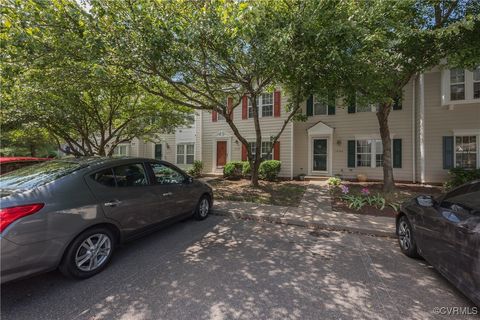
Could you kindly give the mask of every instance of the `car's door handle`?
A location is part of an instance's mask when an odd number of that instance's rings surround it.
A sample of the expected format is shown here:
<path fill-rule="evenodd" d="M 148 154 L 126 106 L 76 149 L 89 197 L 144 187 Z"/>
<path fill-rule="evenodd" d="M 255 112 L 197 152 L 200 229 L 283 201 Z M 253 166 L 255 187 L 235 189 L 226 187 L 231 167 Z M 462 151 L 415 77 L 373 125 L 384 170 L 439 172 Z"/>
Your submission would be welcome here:
<path fill-rule="evenodd" d="M 109 207 L 113 207 L 117 206 L 121 204 L 121 201 L 117 200 L 113 200 L 115 201 L 111 201 L 104 203 L 104 206 Z"/>
<path fill-rule="evenodd" d="M 174 193 L 170 192 L 166 192 L 168 193 L 163 193 L 163 196 L 170 196 Z"/>

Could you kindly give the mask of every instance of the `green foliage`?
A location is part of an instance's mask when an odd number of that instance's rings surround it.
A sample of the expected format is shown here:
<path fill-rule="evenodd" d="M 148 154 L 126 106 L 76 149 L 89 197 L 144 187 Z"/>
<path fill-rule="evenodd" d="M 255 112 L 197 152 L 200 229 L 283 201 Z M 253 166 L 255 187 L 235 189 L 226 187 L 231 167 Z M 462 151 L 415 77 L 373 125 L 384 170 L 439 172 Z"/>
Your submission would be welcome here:
<path fill-rule="evenodd" d="M 449 179 L 445 182 L 444 187 L 446 191 L 452 189 L 468 182 L 471 181 L 475 180 L 480 179 L 480 169 L 468 169 L 458 168 L 454 168 L 449 171 Z"/>
<path fill-rule="evenodd" d="M 245 177 L 246 177 L 250 176 L 251 172 L 251 167 L 249 161 L 243 161 L 242 171 L 242 175 Z"/>
<path fill-rule="evenodd" d="M 239 161 L 231 161 L 227 163 L 226 164 L 223 169 L 223 174 L 224 178 L 229 179 L 235 180 L 236 179 L 241 179 L 242 177 L 243 162 Z"/>
<path fill-rule="evenodd" d="M 154 134 L 171 131 L 177 126 L 185 124 L 189 118 L 191 110 L 166 101 L 144 90 L 140 83 L 132 81 L 132 77 L 128 70 L 117 64 L 108 62 L 108 54 L 112 49 L 107 39 L 103 38 L 98 17 L 93 15 L 93 11 L 86 10 L 76 1 L 67 0 L 59 2 L 41 1 L 11 1 L 2 8 L 2 20 L 5 24 L 1 34 L 2 46 L 1 55 L 5 63 L 1 78 L 2 118 L 2 126 L 9 126 L 17 121 L 44 129 L 61 144 L 67 144 L 75 155 L 109 155 L 118 144 L 136 138 L 151 139 Z"/>
<path fill-rule="evenodd" d="M 340 178 L 336 177 L 331 177 L 327 180 L 327 184 L 331 187 L 339 187 L 341 184 L 342 180 Z"/>
<path fill-rule="evenodd" d="M 348 203 L 348 207 L 353 209 L 357 211 L 367 204 L 367 200 L 365 196 L 354 194 L 347 194 L 343 196 L 342 195 L 342 199 L 346 201 Z"/>
<path fill-rule="evenodd" d="M 377 208 L 378 209 L 382 210 L 385 208 L 386 202 L 385 198 L 381 195 L 380 194 L 376 194 L 374 195 L 370 195 L 366 196 L 366 200 L 368 204 L 369 205 Z"/>
<path fill-rule="evenodd" d="M 271 181 L 273 181 L 277 179 L 281 168 L 281 161 L 275 160 L 267 160 L 262 162 L 261 163 L 259 169 L 259 175 L 260 179 Z"/>
<path fill-rule="evenodd" d="M 399 212 L 400 206 L 401 204 L 397 202 L 390 202 L 389 201 L 388 206 L 390 206 L 394 211 Z"/>
<path fill-rule="evenodd" d="M 199 160 L 195 160 L 193 164 L 191 169 L 187 172 L 192 176 L 195 177 L 199 177 L 203 174 L 202 173 L 204 166 L 203 162 Z"/>

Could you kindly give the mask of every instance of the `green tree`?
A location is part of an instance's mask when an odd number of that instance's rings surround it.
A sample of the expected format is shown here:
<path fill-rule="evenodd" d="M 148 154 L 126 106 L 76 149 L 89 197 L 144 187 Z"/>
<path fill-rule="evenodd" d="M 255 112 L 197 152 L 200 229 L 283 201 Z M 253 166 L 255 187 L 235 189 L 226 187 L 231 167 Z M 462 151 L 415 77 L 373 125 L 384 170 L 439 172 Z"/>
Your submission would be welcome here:
<path fill-rule="evenodd" d="M 198 1 L 129 1 L 92 1 L 90 11 L 98 20 L 113 49 L 110 56 L 110 63 L 122 66 L 129 71 L 147 91 L 174 103 L 200 110 L 214 111 L 224 116 L 227 123 L 238 140 L 246 147 L 252 171 L 251 180 L 253 185 L 258 185 L 258 170 L 261 159 L 261 147 L 263 135 L 257 99 L 261 94 L 287 82 L 288 95 L 290 100 L 286 107 L 288 116 L 281 125 L 277 133 L 269 137 L 273 147 L 289 122 L 296 118 L 307 95 L 299 75 L 303 76 L 299 70 L 295 43 L 297 19 L 302 19 L 302 2 L 265 0 L 253 1 L 228 1 L 220 0 Z M 244 94 L 250 100 L 256 145 L 255 153 L 248 146 L 247 140 L 230 116 L 234 109 L 240 106 Z M 327 47 L 328 28 L 334 28 L 335 21 L 326 19 L 332 15 L 326 15 L 322 21 L 326 27 L 321 33 Z M 227 105 L 228 97 L 233 99 L 232 108 Z"/>
<path fill-rule="evenodd" d="M 105 63 L 105 56 L 109 49 L 99 36 L 100 32 L 97 23 L 85 9 L 76 1 L 11 1 L 3 8 L 2 57 L 4 90 L 2 94 L 2 107 L 18 119 L 45 129 L 56 139 L 59 145 L 65 143 L 75 155 L 111 155 L 117 145 L 137 137 L 147 139 L 157 133 L 170 131 L 187 121 L 191 113 L 190 109 L 176 106 L 145 91 L 120 68 Z"/>
<path fill-rule="evenodd" d="M 310 9 L 305 11 L 307 16 L 302 23 L 302 28 L 306 30 L 302 37 L 305 62 L 311 67 L 305 69 L 306 79 L 312 79 L 313 91 L 325 89 L 321 84 L 315 84 L 315 77 L 318 73 L 315 63 L 325 54 L 316 52 L 317 45 L 313 45 L 309 36 L 324 28 L 315 17 L 321 15 L 319 8 L 332 5 L 336 8 L 339 37 L 340 41 L 335 42 L 338 47 L 331 54 L 335 56 L 340 52 L 342 63 L 332 63 L 332 71 L 337 77 L 337 89 L 349 104 L 356 100 L 366 104 L 378 104 L 377 116 L 383 147 L 383 155 L 384 191 L 393 191 L 394 185 L 391 152 L 391 140 L 388 120 L 394 100 L 401 97 L 403 87 L 416 75 L 437 65 L 446 57 L 450 64 L 474 67 L 480 64 L 480 51 L 479 3 L 474 1 L 449 1 L 437 0 L 421 1 L 413 0 L 391 1 L 317 1 L 313 0 L 309 2 Z"/>

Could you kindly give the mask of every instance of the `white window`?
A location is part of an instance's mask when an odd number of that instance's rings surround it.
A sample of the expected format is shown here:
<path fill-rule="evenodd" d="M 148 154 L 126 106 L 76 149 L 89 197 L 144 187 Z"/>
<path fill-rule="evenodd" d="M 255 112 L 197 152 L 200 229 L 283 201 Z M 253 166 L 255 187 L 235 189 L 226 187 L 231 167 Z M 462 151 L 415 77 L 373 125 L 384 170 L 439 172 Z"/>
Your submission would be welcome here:
<path fill-rule="evenodd" d="M 328 113 L 328 102 L 327 100 L 323 98 L 318 96 L 314 96 L 313 101 L 313 115 L 327 115 Z"/>
<path fill-rule="evenodd" d="M 257 104 L 259 115 L 261 117 L 269 117 L 273 116 L 273 93 L 264 93 L 257 97 L 256 105 Z M 248 116 L 249 118 L 253 118 L 253 108 L 250 97 L 248 100 Z"/>
<path fill-rule="evenodd" d="M 269 141 L 265 141 L 261 143 L 261 157 L 265 160 L 272 160 L 273 158 L 272 144 L 273 143 Z M 256 152 L 256 142 L 249 142 L 248 144 L 251 152 L 254 158 L 255 158 Z M 267 153 L 270 152 L 270 154 Z"/>
<path fill-rule="evenodd" d="M 356 110 L 354 111 L 359 112 L 377 112 L 378 110 L 378 104 L 367 103 L 362 101 L 361 100 L 362 95 L 361 93 L 357 93 L 355 104 Z"/>
<path fill-rule="evenodd" d="M 180 144 L 177 144 L 177 150 L 176 163 L 179 164 L 193 164 L 194 160 L 194 143 L 184 143 Z"/>
<path fill-rule="evenodd" d="M 115 147 L 113 154 L 115 156 L 127 156 L 128 154 L 128 145 L 117 145 L 119 146 Z"/>
<path fill-rule="evenodd" d="M 225 121 L 225 117 L 218 112 L 217 113 L 217 121 Z"/>
<path fill-rule="evenodd" d="M 450 72 L 450 100 L 465 100 L 465 71 L 461 69 L 451 69 Z"/>
<path fill-rule="evenodd" d="M 473 71 L 473 98 L 476 99 L 480 99 L 480 66 Z"/>
<path fill-rule="evenodd" d="M 480 66 L 472 70 L 455 68 L 443 71 L 442 76 L 442 105 L 453 105 L 469 103 L 476 103 L 480 97 Z"/>
<path fill-rule="evenodd" d="M 381 140 L 356 140 L 356 167 L 370 167 L 374 168 L 383 166 L 383 146 Z"/>
<path fill-rule="evenodd" d="M 455 136 L 455 167 L 463 168 L 468 169 L 473 169 L 477 167 L 478 151 L 478 143 L 477 136 L 473 135 L 474 136 Z"/>

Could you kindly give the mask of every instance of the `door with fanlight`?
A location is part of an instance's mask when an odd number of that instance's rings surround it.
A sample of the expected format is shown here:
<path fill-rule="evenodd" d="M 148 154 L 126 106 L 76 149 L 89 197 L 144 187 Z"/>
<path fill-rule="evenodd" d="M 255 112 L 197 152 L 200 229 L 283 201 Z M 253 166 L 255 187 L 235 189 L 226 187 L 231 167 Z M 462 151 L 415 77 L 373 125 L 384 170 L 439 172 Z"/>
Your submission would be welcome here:
<path fill-rule="evenodd" d="M 313 138 L 312 141 L 312 173 L 326 173 L 328 170 L 328 139 L 322 138 Z"/>

